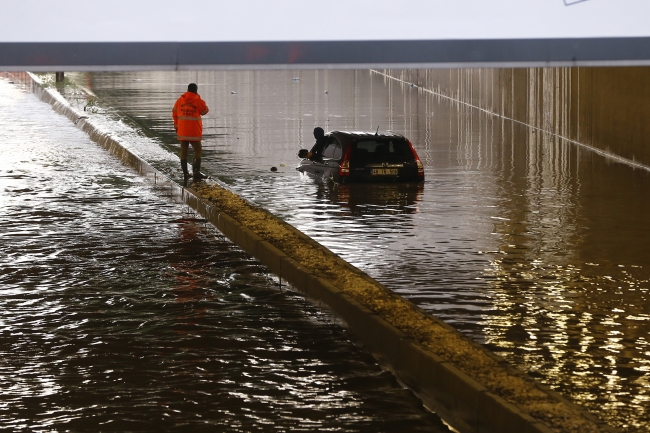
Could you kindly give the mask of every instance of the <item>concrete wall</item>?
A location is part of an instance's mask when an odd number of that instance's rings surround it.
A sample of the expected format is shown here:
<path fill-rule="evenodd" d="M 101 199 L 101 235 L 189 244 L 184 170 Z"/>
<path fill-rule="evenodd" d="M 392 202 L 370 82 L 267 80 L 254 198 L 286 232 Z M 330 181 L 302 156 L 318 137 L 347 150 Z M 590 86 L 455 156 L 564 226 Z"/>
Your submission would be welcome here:
<path fill-rule="evenodd" d="M 650 67 L 591 67 L 587 68 L 545 68 L 390 70 L 381 71 L 392 77 L 414 84 L 421 88 L 540 129 L 650 168 Z"/>

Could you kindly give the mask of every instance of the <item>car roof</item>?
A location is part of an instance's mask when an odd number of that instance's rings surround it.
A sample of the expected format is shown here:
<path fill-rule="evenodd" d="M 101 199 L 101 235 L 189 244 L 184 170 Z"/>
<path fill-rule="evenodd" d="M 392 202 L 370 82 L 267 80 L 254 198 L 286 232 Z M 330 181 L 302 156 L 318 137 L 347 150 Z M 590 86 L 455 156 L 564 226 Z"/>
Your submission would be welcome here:
<path fill-rule="evenodd" d="M 331 131 L 325 135 L 332 135 L 338 138 L 359 139 L 368 139 L 370 140 L 380 138 L 393 138 L 406 139 L 403 135 L 390 131 L 378 131 L 380 132 L 372 131 Z"/>

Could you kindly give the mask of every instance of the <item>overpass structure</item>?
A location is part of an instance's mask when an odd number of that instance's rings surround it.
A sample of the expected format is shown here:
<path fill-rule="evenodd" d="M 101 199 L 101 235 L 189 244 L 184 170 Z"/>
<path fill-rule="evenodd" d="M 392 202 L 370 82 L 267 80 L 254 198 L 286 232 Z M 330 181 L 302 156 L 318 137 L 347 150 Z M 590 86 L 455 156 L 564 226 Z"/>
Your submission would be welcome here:
<path fill-rule="evenodd" d="M 3 5 L 4 24 L 0 29 L 0 70 L 46 71 L 139 70 L 257 68 L 410 68 L 617 66 L 650 65 L 650 29 L 646 19 L 650 14 L 650 4 L 644 0 L 495 0 L 488 2 L 481 0 L 405 0 L 398 2 L 387 0 L 314 0 L 307 2 L 296 0 L 261 1 L 245 0 L 234 2 L 199 0 L 186 4 L 171 0 L 114 0 L 110 2 L 24 0 Z"/>

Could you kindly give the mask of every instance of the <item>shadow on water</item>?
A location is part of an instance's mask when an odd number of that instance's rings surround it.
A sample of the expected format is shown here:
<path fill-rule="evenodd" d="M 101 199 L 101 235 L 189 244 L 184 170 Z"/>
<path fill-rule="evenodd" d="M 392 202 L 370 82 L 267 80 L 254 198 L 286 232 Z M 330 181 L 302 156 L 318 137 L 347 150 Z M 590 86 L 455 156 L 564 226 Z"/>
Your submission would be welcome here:
<path fill-rule="evenodd" d="M 315 196 L 316 200 L 325 200 L 340 206 L 340 215 L 345 216 L 359 217 L 367 215 L 374 215 L 409 214 L 418 212 L 418 204 L 422 199 L 422 195 L 424 188 L 424 184 L 327 184 L 319 183 Z M 402 218 L 396 218 L 396 222 L 402 222 Z"/>

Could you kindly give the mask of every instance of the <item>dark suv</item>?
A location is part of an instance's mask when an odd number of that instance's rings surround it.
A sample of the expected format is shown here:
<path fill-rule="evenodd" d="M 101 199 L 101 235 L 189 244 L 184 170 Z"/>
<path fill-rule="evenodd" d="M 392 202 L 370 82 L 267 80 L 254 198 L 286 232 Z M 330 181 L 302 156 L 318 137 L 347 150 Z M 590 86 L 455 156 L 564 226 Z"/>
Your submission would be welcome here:
<path fill-rule="evenodd" d="M 303 158 L 297 170 L 319 177 L 340 182 L 419 182 L 424 180 L 424 174 L 423 165 L 409 140 L 403 136 L 392 132 L 356 132 L 335 131 L 325 134 L 325 145 L 323 149 L 321 158 Z M 299 153 L 300 157 L 308 153 L 304 149 Z"/>

